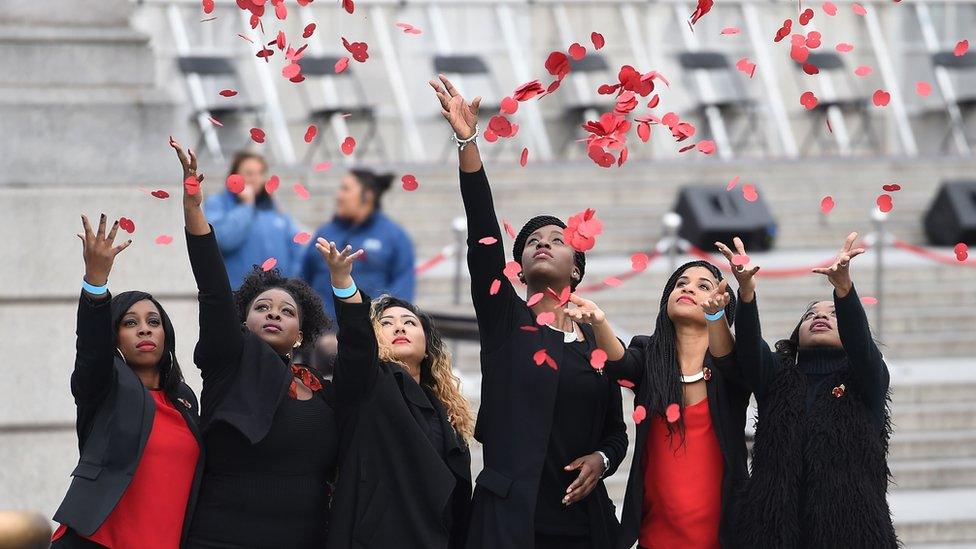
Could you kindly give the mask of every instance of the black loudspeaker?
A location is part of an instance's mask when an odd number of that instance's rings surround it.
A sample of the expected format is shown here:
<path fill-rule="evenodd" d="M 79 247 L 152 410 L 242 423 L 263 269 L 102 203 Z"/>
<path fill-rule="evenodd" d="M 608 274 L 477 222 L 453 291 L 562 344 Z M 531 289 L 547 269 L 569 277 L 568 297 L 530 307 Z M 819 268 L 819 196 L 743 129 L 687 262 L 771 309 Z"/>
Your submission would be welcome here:
<path fill-rule="evenodd" d="M 924 219 L 924 227 L 930 243 L 934 245 L 946 245 L 951 246 L 961 242 L 969 244 L 976 244 L 976 181 L 944 182 L 926 213 Z"/>
<path fill-rule="evenodd" d="M 761 196 L 751 203 L 745 199 L 740 191 L 727 191 L 724 186 L 686 186 L 681 188 L 674 211 L 682 217 L 682 223 L 678 235 L 700 248 L 712 252 L 716 241 L 724 243 L 734 250 L 732 238 L 737 235 L 742 239 L 747 251 L 764 251 L 772 248 L 777 230 L 777 224 Z"/>

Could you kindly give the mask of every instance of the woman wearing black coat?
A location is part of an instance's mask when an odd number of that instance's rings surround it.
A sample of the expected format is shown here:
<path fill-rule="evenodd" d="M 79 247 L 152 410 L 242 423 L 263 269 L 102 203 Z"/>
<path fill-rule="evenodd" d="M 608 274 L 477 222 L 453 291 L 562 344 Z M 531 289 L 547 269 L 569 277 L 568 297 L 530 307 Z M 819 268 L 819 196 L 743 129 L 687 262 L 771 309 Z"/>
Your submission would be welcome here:
<path fill-rule="evenodd" d="M 744 429 L 750 394 L 747 382 L 734 368 L 733 341 L 730 330 L 736 301 L 717 267 L 705 261 L 693 261 L 676 268 L 664 286 L 653 335 L 636 335 L 626 350 L 613 333 L 604 313 L 591 301 L 575 298 L 577 306 L 570 314 L 594 325 L 599 345 L 608 354 L 605 369 L 610 376 L 632 387 L 636 395 L 636 445 L 625 497 L 618 548 L 625 549 L 636 543 L 647 549 L 735 547 L 731 523 L 739 494 L 747 479 L 747 456 Z"/>
<path fill-rule="evenodd" d="M 866 250 L 853 247 L 858 233 L 850 233 L 832 266 L 812 271 L 826 276 L 834 289 L 832 300 L 810 303 L 789 339 L 778 341 L 775 354 L 762 339 L 755 290 L 756 264 L 737 266 L 731 261 L 735 254 L 723 244 L 717 246 L 729 260 L 739 284 L 739 302 L 735 319 L 737 364 L 753 388 L 758 402 L 758 417 L 752 458 L 752 475 L 738 507 L 735 529 L 740 545 L 752 548 L 803 548 L 848 547 L 894 548 L 898 545 L 886 498 L 889 476 L 886 458 L 890 428 L 888 409 L 889 372 L 871 335 L 868 321 L 848 271 L 852 259 Z M 735 238 L 738 255 L 747 255 L 741 241 Z"/>
<path fill-rule="evenodd" d="M 184 212 L 189 259 L 199 291 L 200 335 L 193 357 L 203 377 L 201 424 L 207 455 L 197 506 L 188 537 L 188 547 L 266 547 L 311 548 L 324 546 L 327 533 L 329 499 L 337 461 L 339 439 L 331 385 L 315 371 L 292 362 L 292 353 L 315 340 L 328 323 L 320 298 L 302 280 L 283 278 L 276 269 L 264 271 L 257 265 L 234 294 L 212 230 L 201 208 L 200 177 L 196 173 L 196 160 L 191 151 L 188 156 L 175 141 L 170 140 L 184 167 Z"/>
<path fill-rule="evenodd" d="M 198 416 L 197 401 L 191 389 L 185 383 L 175 355 L 175 331 L 163 307 L 148 292 L 128 291 L 113 297 L 106 287 L 115 257 L 132 242 L 112 246 L 120 223 L 116 221 L 106 236 L 106 218 L 103 213 L 97 232 L 93 232 L 86 217 L 82 216 L 85 235 L 78 235 L 83 241 L 86 270 L 77 316 L 77 355 L 70 386 L 77 408 L 77 432 L 81 457 L 72 474 L 72 483 L 53 519 L 61 524 L 53 539 L 54 548 L 131 547 L 178 548 L 187 527 L 202 466 L 199 435 L 196 425 Z"/>
<path fill-rule="evenodd" d="M 471 489 L 469 440 L 473 432 L 474 418 L 460 389 L 460 380 L 452 373 L 450 356 L 429 316 L 404 300 L 384 296 L 372 302 L 355 284 L 351 276 L 353 263 L 364 251 L 338 250 L 334 244 L 320 238 L 316 246 L 330 269 L 338 327 L 338 350 L 334 373 L 342 438 L 340 474 L 333 506 L 329 540 L 331 547 L 362 547 L 418 549 L 459 548 L 464 545 Z"/>
<path fill-rule="evenodd" d="M 430 82 L 458 141 L 462 199 L 467 217 L 467 259 L 481 344 L 481 404 L 474 436 L 484 447 L 484 468 L 476 479 L 467 544 L 469 548 L 606 548 L 614 545 L 619 524 L 602 478 L 613 474 L 626 452 L 627 440 L 619 386 L 589 364 L 596 345 L 592 328 L 574 322 L 564 310 L 569 295 L 585 274 L 585 255 L 568 245 L 563 221 L 551 216 L 538 216 L 529 221 L 516 236 L 513 255 L 529 294 L 538 296 L 530 306 L 518 296 L 508 278 L 501 233 L 476 141 L 479 97 L 468 104 L 445 77 Z"/>

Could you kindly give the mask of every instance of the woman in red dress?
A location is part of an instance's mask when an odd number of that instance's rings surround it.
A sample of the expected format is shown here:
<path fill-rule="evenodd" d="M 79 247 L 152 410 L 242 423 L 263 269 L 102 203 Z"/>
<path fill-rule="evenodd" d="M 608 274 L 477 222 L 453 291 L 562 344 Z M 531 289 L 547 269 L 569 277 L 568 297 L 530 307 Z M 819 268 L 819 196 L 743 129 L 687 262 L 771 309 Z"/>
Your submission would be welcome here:
<path fill-rule="evenodd" d="M 52 539 L 54 548 L 129 547 L 169 549 L 179 547 L 187 525 L 201 470 L 199 435 L 196 426 L 198 411 L 195 395 L 185 383 L 175 355 L 175 333 L 165 309 L 148 293 L 133 290 L 112 297 L 106 285 L 115 258 L 132 240 L 113 246 L 119 224 L 117 220 L 106 235 L 106 217 L 103 213 L 97 232 L 93 232 L 86 217 L 82 216 L 85 236 L 77 235 L 82 239 L 86 271 L 78 308 L 76 360 L 70 386 L 76 404 L 80 459 L 72 474 L 72 483 L 53 519 L 61 524 Z"/>

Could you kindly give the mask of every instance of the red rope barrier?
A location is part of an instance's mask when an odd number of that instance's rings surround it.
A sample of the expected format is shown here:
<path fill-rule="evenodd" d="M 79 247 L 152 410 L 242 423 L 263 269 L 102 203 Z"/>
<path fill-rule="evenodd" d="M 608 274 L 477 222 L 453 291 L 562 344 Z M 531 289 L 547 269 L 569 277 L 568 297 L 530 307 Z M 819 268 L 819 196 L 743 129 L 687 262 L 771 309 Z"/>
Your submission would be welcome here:
<path fill-rule="evenodd" d="M 813 268 L 822 268 L 831 266 L 834 262 L 836 258 L 832 257 L 819 263 L 803 267 L 773 269 L 767 268 L 762 268 L 758 274 L 770 277 L 792 277 L 810 274 Z M 707 261 L 715 265 L 724 272 L 731 273 L 732 269 L 728 266 L 727 261 L 724 257 L 718 259 L 712 254 L 693 245 L 689 245 L 689 253 Z"/>
<path fill-rule="evenodd" d="M 637 270 L 632 269 L 629 271 L 605 278 L 601 282 L 577 287 L 576 294 L 589 293 L 601 291 L 611 287 L 617 286 L 608 284 L 606 280 L 615 279 L 621 282 L 628 280 L 637 276 L 646 270 L 654 260 L 661 256 L 661 252 L 655 249 L 648 256 L 647 263 L 643 269 Z"/>
<path fill-rule="evenodd" d="M 448 246 L 439 253 L 426 260 L 415 267 L 415 274 L 419 275 L 424 273 L 454 255 L 454 250 L 453 246 Z"/>
<path fill-rule="evenodd" d="M 900 240 L 895 239 L 891 244 L 895 247 L 907 251 L 926 258 L 936 262 L 948 265 L 959 265 L 971 267 L 976 267 L 976 261 L 970 260 L 964 261 L 960 261 L 954 257 L 948 257 L 931 251 L 919 246 Z"/>

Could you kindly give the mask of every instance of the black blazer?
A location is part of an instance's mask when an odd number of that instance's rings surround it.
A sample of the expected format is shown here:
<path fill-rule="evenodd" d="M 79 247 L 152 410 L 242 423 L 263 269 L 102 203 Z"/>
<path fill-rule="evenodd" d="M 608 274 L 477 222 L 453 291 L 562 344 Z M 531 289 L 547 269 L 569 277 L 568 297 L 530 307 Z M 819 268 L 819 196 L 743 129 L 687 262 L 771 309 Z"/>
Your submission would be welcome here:
<path fill-rule="evenodd" d="M 286 395 L 294 376 L 289 367 L 271 346 L 242 326 L 221 254 L 211 225 L 211 231 L 205 235 L 186 234 L 190 263 L 198 287 L 199 315 L 199 339 L 194 351 L 194 361 L 200 370 L 203 382 L 201 420 L 201 429 L 204 434 L 217 422 L 226 422 L 241 432 L 253 444 L 262 440 L 270 430 L 276 409 Z M 316 371 L 310 370 L 319 377 L 324 386 L 330 385 Z"/>
<path fill-rule="evenodd" d="M 565 345 L 561 334 L 549 329 L 521 330 L 522 326 L 536 327 L 535 316 L 503 273 L 505 258 L 501 245 L 502 239 L 486 175 L 483 169 L 473 173 L 461 172 L 461 191 L 468 222 L 468 265 L 481 343 L 481 401 L 475 436 L 484 446 L 484 468 L 478 476 L 473 497 L 467 547 L 473 548 L 530 548 L 534 546 L 534 516 L 540 478 L 545 459 L 556 396 L 559 372 L 545 365 L 536 366 L 532 356 L 543 347 L 557 365 L 563 360 Z M 605 406 L 592 410 L 594 417 L 604 418 L 601 432 L 592 433 L 592 452 L 602 450 L 611 461 L 606 477 L 613 474 L 626 454 L 627 436 L 622 414 L 620 386 L 604 375 L 607 389 Z M 576 505 L 586 505 L 594 548 L 604 548 L 613 545 L 618 525 L 613 506 L 602 479 L 592 493 Z M 483 237 L 493 237 L 498 241 L 491 245 L 479 244 Z M 582 325 L 585 336 L 592 340 L 595 336 L 589 326 Z M 500 281 L 499 290 L 491 296 L 490 288 L 494 281 Z"/>
<path fill-rule="evenodd" d="M 352 304 L 335 299 L 338 327 L 338 349 L 334 377 L 341 430 L 340 473 L 333 502 L 328 547 L 345 548 L 357 547 L 433 549 L 463 547 L 468 506 L 471 492 L 470 455 L 468 447 L 453 428 L 441 403 L 432 393 L 426 393 L 400 366 L 379 360 L 376 338 L 369 316 L 369 297 L 363 294 L 364 303 Z M 437 414 L 444 440 L 444 456 L 430 443 L 423 424 L 411 413 L 408 400 L 413 407 L 431 410 Z M 451 522 L 451 532 L 446 528 L 445 519 Z"/>
<path fill-rule="evenodd" d="M 136 374 L 125 363 L 115 350 L 110 304 L 111 296 L 95 302 L 82 292 L 79 304 L 77 322 L 76 362 L 71 378 L 71 389 L 77 408 L 76 428 L 79 442 L 80 458 L 72 474 L 72 482 L 60 506 L 54 516 L 54 520 L 69 527 L 82 536 L 90 536 L 100 527 L 118 503 L 128 486 L 139 463 L 154 421 L 155 402 Z M 203 447 L 197 426 L 198 408 L 196 396 L 186 384 L 180 384 L 174 404 L 200 445 L 200 451 L 183 527 L 183 538 L 189 526 L 204 461 Z"/>
<path fill-rule="evenodd" d="M 731 352 L 727 357 L 715 358 L 706 353 L 704 366 L 710 368 L 711 378 L 705 383 L 712 423 L 724 460 L 721 494 L 722 499 L 719 539 L 722 548 L 733 547 L 733 514 L 736 508 L 736 502 L 748 479 L 747 454 L 745 439 L 745 423 L 751 392 L 744 377 L 735 375 L 737 371 L 734 366 L 735 354 Z M 628 480 L 621 521 L 620 535 L 616 547 L 623 549 L 630 548 L 637 541 L 643 516 L 644 478 L 644 450 L 651 421 L 649 417 L 636 426 L 636 442 Z M 645 357 L 651 346 L 653 336 L 634 336 L 620 361 L 606 361 L 605 370 L 612 378 L 629 380 L 635 384 L 635 405 L 642 405 L 650 410 L 650 388 L 647 382 Z"/>

